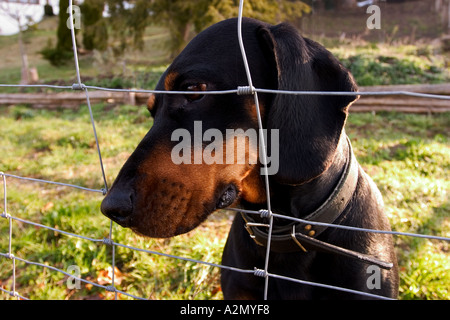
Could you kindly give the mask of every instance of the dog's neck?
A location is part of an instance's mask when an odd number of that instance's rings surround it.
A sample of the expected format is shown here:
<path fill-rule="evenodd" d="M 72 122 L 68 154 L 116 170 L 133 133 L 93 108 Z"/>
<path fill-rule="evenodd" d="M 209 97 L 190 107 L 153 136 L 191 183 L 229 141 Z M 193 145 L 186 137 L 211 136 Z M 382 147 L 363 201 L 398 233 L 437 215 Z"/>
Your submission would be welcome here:
<path fill-rule="evenodd" d="M 273 197 L 276 201 L 272 203 L 272 211 L 299 218 L 303 218 L 321 206 L 334 190 L 343 172 L 348 159 L 348 151 L 349 145 L 345 133 L 343 133 L 339 143 L 332 163 L 330 167 L 318 177 L 304 184 L 295 186 L 285 185 L 276 188 L 280 194 Z"/>

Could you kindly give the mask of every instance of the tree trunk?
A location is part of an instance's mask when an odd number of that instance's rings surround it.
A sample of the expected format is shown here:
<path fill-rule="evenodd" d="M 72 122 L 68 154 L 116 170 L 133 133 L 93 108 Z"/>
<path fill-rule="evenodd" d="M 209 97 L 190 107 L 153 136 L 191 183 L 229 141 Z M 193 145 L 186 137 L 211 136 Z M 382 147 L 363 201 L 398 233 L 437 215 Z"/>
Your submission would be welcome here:
<path fill-rule="evenodd" d="M 19 46 L 20 53 L 22 62 L 21 73 L 21 84 L 29 84 L 29 70 L 28 61 L 25 44 L 23 40 L 23 36 L 22 29 L 21 27 L 19 18 L 18 17 L 17 21 L 19 28 L 18 38 Z"/>

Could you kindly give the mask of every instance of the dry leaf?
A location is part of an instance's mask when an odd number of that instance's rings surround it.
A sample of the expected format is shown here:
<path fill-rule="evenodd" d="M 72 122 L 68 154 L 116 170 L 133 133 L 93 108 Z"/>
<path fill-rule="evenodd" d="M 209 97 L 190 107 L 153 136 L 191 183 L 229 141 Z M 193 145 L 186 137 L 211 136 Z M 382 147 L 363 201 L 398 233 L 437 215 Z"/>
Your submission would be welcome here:
<path fill-rule="evenodd" d="M 100 285 L 104 285 L 111 284 L 112 282 L 112 268 L 110 265 L 108 268 L 104 270 L 100 270 L 97 276 L 97 281 Z M 123 279 L 123 275 L 121 271 L 116 267 L 114 267 L 114 284 L 116 284 L 120 285 Z"/>
<path fill-rule="evenodd" d="M 54 203 L 52 202 L 48 202 L 48 203 L 44 205 L 41 209 L 41 212 L 45 212 L 53 208 L 54 207 Z"/>

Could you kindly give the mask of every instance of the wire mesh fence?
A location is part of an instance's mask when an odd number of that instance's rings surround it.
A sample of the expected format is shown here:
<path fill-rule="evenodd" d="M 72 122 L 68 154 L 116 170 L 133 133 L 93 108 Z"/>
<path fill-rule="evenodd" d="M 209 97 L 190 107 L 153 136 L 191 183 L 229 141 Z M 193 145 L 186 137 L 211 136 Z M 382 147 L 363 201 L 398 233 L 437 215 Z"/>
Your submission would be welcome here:
<path fill-rule="evenodd" d="M 108 185 L 102 158 L 101 148 L 97 134 L 96 125 L 90 101 L 89 90 L 156 93 L 161 94 L 189 94 L 193 92 L 131 89 L 116 89 L 94 86 L 88 86 L 82 83 L 78 61 L 72 13 L 72 1 L 70 1 L 69 9 L 74 59 L 77 82 L 71 86 L 35 85 L 20 85 L 0 84 L 0 87 L 37 87 L 64 90 L 80 90 L 85 93 L 98 159 L 98 169 L 103 181 L 103 187 L 99 189 L 93 189 L 78 185 L 16 175 L 5 172 L 0 172 L 0 177 L 3 187 L 3 205 L 1 218 L 8 220 L 9 234 L 0 240 L 7 242 L 8 251 L 0 253 L 0 257 L 11 261 L 12 278 L 10 287 L 0 287 L 0 291 L 20 299 L 29 299 L 16 290 L 16 261 L 31 265 L 33 265 L 66 275 L 70 279 L 88 284 L 114 293 L 116 300 L 119 294 L 136 299 L 147 299 L 120 290 L 116 287 L 115 278 L 115 251 L 119 247 L 180 260 L 243 273 L 252 274 L 256 277 L 261 277 L 265 279 L 264 297 L 266 298 L 270 289 L 269 278 L 281 279 L 301 284 L 352 293 L 376 299 L 389 299 L 385 297 L 335 286 L 303 280 L 272 273 L 268 269 L 271 249 L 270 247 L 273 222 L 273 218 L 286 219 L 298 222 L 305 222 L 304 220 L 282 215 L 271 211 L 269 176 L 265 173 L 264 177 L 267 199 L 266 208 L 258 211 L 253 211 L 238 209 L 232 210 L 245 212 L 252 215 L 259 215 L 269 219 L 268 228 L 268 236 L 265 262 L 263 268 L 245 269 L 222 265 L 170 254 L 154 250 L 149 250 L 122 244 L 114 241 L 112 233 L 113 225 L 111 220 L 108 236 L 104 238 L 93 238 L 30 221 L 19 217 L 17 213 L 8 211 L 8 182 L 12 180 L 19 180 L 28 183 L 49 184 L 77 190 L 105 195 L 108 190 Z M 17 227 L 17 223 L 28 225 L 57 232 L 65 236 L 82 239 L 110 247 L 112 251 L 111 267 L 112 272 L 111 283 L 107 285 L 100 284 L 81 277 L 60 268 L 43 263 L 31 261 L 15 255 L 12 245 L 14 241 L 13 229 Z M 215 91 L 205 91 L 201 93 L 214 95 L 223 94 L 254 95 L 259 128 L 263 129 L 259 107 L 258 93 L 265 93 L 299 95 L 401 95 L 419 98 L 430 98 L 444 100 L 450 100 L 450 96 L 402 91 L 397 92 L 387 91 L 363 92 L 329 92 L 269 90 L 260 88 L 255 88 L 252 83 L 252 77 L 249 69 L 242 36 L 243 0 L 239 3 L 238 30 L 238 38 L 249 86 L 239 87 L 233 90 Z M 439 241 L 450 241 L 450 238 L 445 237 L 422 234 L 366 229 L 309 221 L 307 223 L 313 225 L 325 225 L 329 227 L 361 232 L 384 233 L 388 234 L 431 239 Z M 265 142 L 261 136 L 262 162 L 267 164 Z"/>

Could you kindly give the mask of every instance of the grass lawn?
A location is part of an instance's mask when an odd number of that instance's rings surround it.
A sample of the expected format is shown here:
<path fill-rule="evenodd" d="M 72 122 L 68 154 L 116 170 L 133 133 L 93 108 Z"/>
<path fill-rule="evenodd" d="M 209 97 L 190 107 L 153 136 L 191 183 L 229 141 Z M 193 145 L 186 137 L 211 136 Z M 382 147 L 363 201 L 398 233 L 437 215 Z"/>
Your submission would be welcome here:
<path fill-rule="evenodd" d="M 449 192 L 450 147 L 449 142 L 450 114 L 428 116 L 391 113 L 351 114 L 346 129 L 352 141 L 358 160 L 379 186 L 394 230 L 450 237 Z M 74 110 L 36 110 L 23 106 L 0 107 L 0 172 L 78 185 L 96 189 L 104 187 L 87 106 Z M 208 266 L 117 247 L 116 254 L 115 284 L 118 289 L 137 296 L 153 299 L 221 299 L 220 270 Z M 426 44 L 394 46 L 321 38 L 322 42 L 352 71 L 359 85 L 450 82 L 448 58 L 435 53 L 434 48 Z M 101 194 L 65 187 L 7 178 L 7 210 L 12 216 L 92 238 L 101 239 L 108 236 L 110 223 L 100 212 Z M 112 253 L 110 247 L 19 222 L 14 220 L 12 250 L 15 256 L 66 270 L 73 265 L 79 266 L 83 279 L 110 286 Z M 110 52 L 79 54 L 82 83 L 113 88 L 137 88 L 152 89 L 168 61 L 168 52 L 160 45 L 167 36 L 167 30 L 152 26 L 146 30 L 144 51 L 129 51 L 124 59 L 116 59 Z M 450 299 L 449 242 L 395 236 L 401 278 L 400 299 Z M 121 166 L 153 123 L 145 108 L 124 105 L 112 106 L 104 104 L 93 107 L 108 184 L 111 185 Z M 219 264 L 232 216 L 228 212 L 217 212 L 209 220 L 188 234 L 164 240 L 142 238 L 115 224 L 113 228 L 113 240 L 123 244 Z M 80 290 L 70 290 L 66 284 L 67 276 L 52 270 L 16 261 L 16 290 L 20 295 L 33 299 L 113 299 L 114 293 L 82 283 Z M 29 64 L 38 70 L 41 83 L 72 85 L 75 75 L 73 61 L 57 69 L 45 61 L 39 53 L 51 38 L 54 42 L 57 18 L 49 18 L 25 33 Z M 17 35 L 0 37 L 0 84 L 16 84 L 20 82 L 20 63 Z M 0 256 L 0 287 L 10 290 L 12 282 L 12 261 Z M 0 253 L 8 252 L 9 225 L 7 219 L 0 218 Z M 3 212 L 3 184 L 0 179 L 0 212 Z M 25 89 L 5 88 L 1 92 L 21 92 Z M 0 292 L 0 299 L 11 299 L 9 295 Z M 129 299 L 119 294 L 119 299 Z"/>
<path fill-rule="evenodd" d="M 391 113 L 374 114 L 351 114 L 346 130 L 352 140 L 356 155 L 364 168 L 373 178 L 382 192 L 393 230 L 444 236 L 450 237 L 450 225 L 448 193 L 450 189 L 450 153 L 449 140 L 450 114 L 428 116 Z M 0 148 L 0 172 L 73 184 L 99 189 L 103 187 L 103 183 L 87 108 L 57 111 L 35 110 L 20 106 L 0 108 L 0 134 L 2 141 Z M 220 269 L 117 247 L 115 281 L 117 289 L 149 299 L 220 299 Z M 102 195 L 65 187 L 29 182 L 7 177 L 8 211 L 13 216 L 85 236 L 100 239 L 108 236 L 110 223 L 99 211 Z M 111 280 L 111 247 L 14 221 L 12 251 L 15 256 L 67 270 L 71 265 L 78 265 L 82 278 L 104 285 L 109 285 Z M 449 242 L 395 236 L 401 279 L 400 299 L 450 299 Z M 153 123 L 144 107 L 96 105 L 93 107 L 108 183 L 112 183 L 121 166 Z M 119 243 L 220 264 L 222 251 L 231 221 L 231 216 L 223 211 L 212 215 L 208 221 L 190 233 L 170 239 L 146 239 L 116 225 L 113 228 L 113 239 Z M 111 299 L 115 294 L 83 283 L 80 290 L 70 290 L 66 284 L 67 276 L 42 267 L 16 262 L 16 291 L 30 299 Z M 0 285 L 9 291 L 12 281 L 12 261 L 0 256 Z M 0 217 L 0 253 L 8 252 L 8 220 Z M 0 292 L 0 299 L 10 299 L 9 295 Z M 128 299 L 120 294 L 118 299 Z"/>

